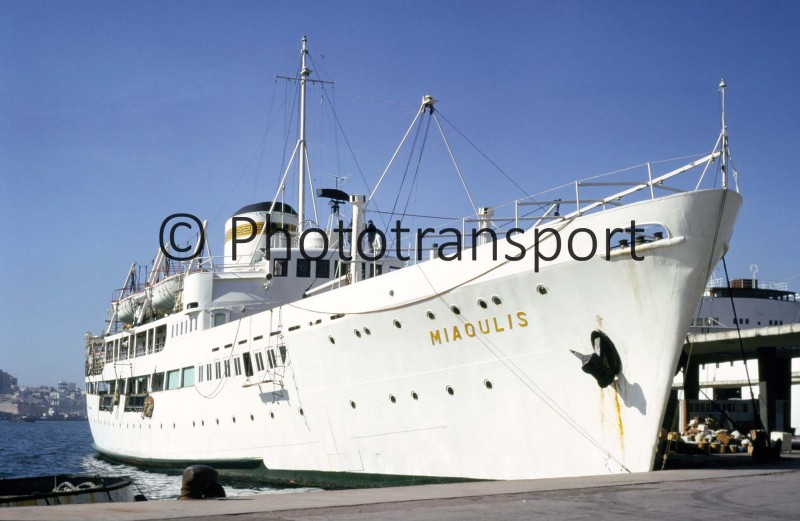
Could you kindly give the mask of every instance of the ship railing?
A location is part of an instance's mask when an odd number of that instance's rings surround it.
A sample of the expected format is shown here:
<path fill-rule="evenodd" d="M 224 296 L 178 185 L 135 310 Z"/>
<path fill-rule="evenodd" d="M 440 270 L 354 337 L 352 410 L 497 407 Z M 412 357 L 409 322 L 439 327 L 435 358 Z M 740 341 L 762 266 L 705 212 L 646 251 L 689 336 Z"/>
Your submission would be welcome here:
<path fill-rule="evenodd" d="M 514 211 L 514 225 L 519 228 L 522 221 L 557 219 L 568 219 L 580 216 L 593 211 L 600 211 L 642 200 L 659 198 L 663 195 L 693 191 L 700 189 L 711 166 L 716 164 L 722 153 L 719 149 L 705 155 L 676 158 L 680 160 L 698 157 L 689 163 L 655 177 L 653 173 L 653 166 L 661 162 L 651 162 L 573 182 L 543 193 L 517 200 L 512 203 Z M 642 169 L 646 170 L 647 180 L 636 181 L 624 180 L 610 180 L 611 177 L 623 174 L 627 176 L 632 172 Z M 626 187 L 610 195 L 603 195 L 610 187 Z M 699 172 L 699 177 L 685 176 L 689 172 Z M 552 198 L 553 193 L 565 196 Z M 534 207 L 533 211 L 527 212 L 528 207 Z M 537 215 L 535 210 L 544 211 Z"/>
<path fill-rule="evenodd" d="M 162 276 L 153 284 L 143 283 L 128 284 L 126 287 L 112 290 L 111 302 L 117 302 L 142 293 L 149 287 L 158 285 L 165 280 L 176 275 L 184 274 L 189 271 L 188 266 L 181 264 L 174 264 L 172 268 Z"/>
<path fill-rule="evenodd" d="M 688 156 L 662 161 L 644 163 L 636 166 L 576 181 L 492 208 L 480 215 L 473 214 L 462 218 L 450 218 L 432 228 L 436 233 L 428 234 L 420 240 L 416 233 L 402 237 L 400 251 L 411 258 L 411 262 L 425 261 L 438 256 L 440 244 L 452 241 L 455 234 L 443 237 L 437 233 L 446 229 L 459 230 L 463 244 L 462 249 L 472 248 L 473 233 L 487 228 L 504 237 L 511 229 L 525 230 L 539 226 L 546 226 L 594 212 L 598 212 L 645 200 L 656 199 L 665 195 L 696 191 L 723 180 L 723 186 L 727 187 L 727 177 L 722 170 L 722 150 L 716 149 L 711 153 Z M 649 242 L 663 237 L 662 230 L 651 230 L 641 237 L 637 236 L 636 241 Z M 654 168 L 663 168 L 662 164 L 682 162 L 691 161 L 660 175 L 654 175 Z M 395 238 L 387 235 L 389 252 L 396 252 Z M 622 189 L 606 196 L 613 186 Z M 443 250 L 450 254 L 455 253 L 456 247 Z"/>
<path fill-rule="evenodd" d="M 758 279 L 757 284 L 758 289 L 765 289 L 783 291 L 789 291 L 788 282 L 782 281 L 774 281 Z"/>

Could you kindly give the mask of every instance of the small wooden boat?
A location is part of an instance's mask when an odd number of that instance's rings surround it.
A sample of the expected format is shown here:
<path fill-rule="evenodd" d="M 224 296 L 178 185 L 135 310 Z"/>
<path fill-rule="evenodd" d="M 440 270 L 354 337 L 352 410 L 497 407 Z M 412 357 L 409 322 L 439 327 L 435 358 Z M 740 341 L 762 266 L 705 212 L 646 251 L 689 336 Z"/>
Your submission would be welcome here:
<path fill-rule="evenodd" d="M 125 476 L 112 478 L 96 476 L 63 475 L 9 479 L 0 479 L 0 507 L 37 506 L 64 504 L 75 504 L 140 501 L 145 500 L 143 495 L 134 493 L 132 478 Z"/>

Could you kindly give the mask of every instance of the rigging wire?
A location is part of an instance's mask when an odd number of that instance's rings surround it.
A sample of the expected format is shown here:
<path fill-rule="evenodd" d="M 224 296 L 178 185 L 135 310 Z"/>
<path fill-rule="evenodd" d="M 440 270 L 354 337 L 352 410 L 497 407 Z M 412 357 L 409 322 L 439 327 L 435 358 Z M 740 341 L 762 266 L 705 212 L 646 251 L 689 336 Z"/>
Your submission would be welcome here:
<path fill-rule="evenodd" d="M 751 402 L 751 406 L 753 410 L 753 418 L 754 426 L 759 426 L 763 427 L 760 420 L 756 414 L 756 405 L 753 391 L 752 382 L 750 378 L 744 346 L 733 296 L 731 289 L 725 257 L 722 257 L 723 268 L 725 273 L 726 281 L 734 319 L 734 323 L 736 327 L 738 342 L 740 347 L 742 358 L 745 368 L 746 375 Z"/>
<path fill-rule="evenodd" d="M 425 128 L 425 132 L 422 138 L 421 144 L 417 158 L 417 163 L 415 168 L 414 175 L 409 186 L 409 190 L 403 210 L 402 214 L 400 216 L 401 219 L 405 217 L 408 206 L 412 198 L 416 195 L 416 191 L 419 185 L 420 173 L 421 164 L 427 142 L 428 136 L 430 129 L 430 119 L 429 117 L 427 126 Z"/>
<path fill-rule="evenodd" d="M 521 186 L 493 161 L 481 150 L 463 133 L 451 122 L 449 121 L 441 111 L 437 109 L 436 111 L 442 118 L 446 122 L 482 156 L 504 176 L 517 188 L 529 198 L 532 196 L 526 192 Z"/>
<path fill-rule="evenodd" d="M 273 88 L 273 95 L 270 103 L 270 107 L 268 111 L 264 131 L 260 140 L 250 157 L 223 201 L 219 205 L 218 209 L 214 217 L 210 222 L 216 222 L 223 211 L 230 198 L 233 194 L 258 153 L 261 150 L 263 154 L 267 137 L 272 127 L 273 119 L 273 112 L 276 88 Z M 258 172 L 255 177 L 257 180 Z M 260 159 L 259 166 L 260 168 Z"/>

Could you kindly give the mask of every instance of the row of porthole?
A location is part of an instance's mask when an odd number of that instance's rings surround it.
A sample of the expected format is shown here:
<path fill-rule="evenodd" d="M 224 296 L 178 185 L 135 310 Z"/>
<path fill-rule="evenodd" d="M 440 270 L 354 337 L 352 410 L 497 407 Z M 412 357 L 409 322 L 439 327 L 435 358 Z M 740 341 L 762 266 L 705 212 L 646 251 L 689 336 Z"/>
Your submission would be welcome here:
<path fill-rule="evenodd" d="M 493 387 L 493 383 L 488 379 L 484 381 L 484 386 L 490 391 Z M 452 386 L 448 385 L 445 389 L 448 394 L 452 396 L 456 393 Z M 411 396 L 414 401 L 418 400 L 419 396 L 416 391 L 412 391 Z M 389 397 L 390 402 L 394 404 L 398 401 L 392 393 Z M 354 410 L 357 406 L 355 400 L 350 400 L 350 405 Z M 304 411 L 301 407 L 298 412 L 301 416 L 304 415 Z M 270 412 L 270 418 L 274 420 L 274 412 Z M 250 414 L 251 421 L 255 420 L 254 414 Z M 232 422 L 236 424 L 236 416 L 232 417 Z M 196 428 L 196 421 L 192 421 L 192 426 Z M 215 419 L 216 425 L 219 425 L 219 418 Z M 204 420 L 201 420 L 201 427 L 205 425 Z M 177 427 L 173 422 L 173 430 Z M 160 424 L 160 428 L 163 429 L 163 424 Z M 130 424 L 125 424 L 127 429 Z M 150 424 L 147 428 L 151 428 Z M 141 423 L 139 427 L 141 430 Z"/>
<path fill-rule="evenodd" d="M 497 295 L 493 295 L 490 300 L 497 306 L 502 305 L 502 299 Z M 546 287 L 540 284 L 536 289 L 541 295 L 545 295 L 548 291 Z M 477 302 L 482 309 L 487 309 L 488 305 L 487 301 L 481 298 Z M 461 311 L 460 307 L 456 305 L 452 305 L 451 310 L 455 315 L 460 315 Z M 402 323 L 397 319 L 393 319 L 393 325 L 398 329 L 402 328 Z M 434 320 L 436 317 L 432 311 L 429 310 L 425 313 L 430 320 Z M 361 338 L 362 336 L 361 330 L 357 329 L 354 329 L 354 333 L 357 338 Z M 372 334 L 368 327 L 363 327 L 363 332 L 368 336 Z M 335 344 L 335 338 L 332 336 L 328 336 L 329 340 L 331 344 Z"/>
<path fill-rule="evenodd" d="M 477 305 L 483 309 L 488 309 L 488 304 L 486 300 L 481 298 L 477 300 Z M 498 306 L 502 304 L 502 299 L 496 295 L 491 296 L 491 302 Z M 457 315 L 461 315 L 461 308 L 456 305 L 452 305 L 450 308 L 453 313 Z M 425 315 L 431 320 L 434 320 L 436 317 L 432 311 L 428 310 Z"/>
<path fill-rule="evenodd" d="M 484 386 L 490 391 L 493 387 L 493 383 L 488 379 L 484 381 Z M 448 394 L 452 396 L 456 393 L 452 386 L 448 385 L 445 389 Z M 413 400 L 418 400 L 419 396 L 416 391 L 412 391 L 410 395 Z M 389 397 L 390 402 L 394 404 L 398 401 L 394 394 L 390 394 Z M 350 404 L 351 408 L 356 409 L 357 405 L 354 400 L 350 400 Z"/>
<path fill-rule="evenodd" d="M 113 426 L 113 422 L 101 422 L 99 423 L 108 425 Z M 275 418 L 274 412 L 270 412 L 269 415 L 271 419 Z M 232 423 L 236 423 L 237 421 L 235 416 L 232 416 Z M 255 421 L 255 416 L 252 414 L 250 414 L 251 421 Z M 217 417 L 215 420 L 216 425 L 219 425 L 220 421 Z M 196 428 L 196 421 L 192 420 L 192 426 Z M 201 420 L 201 427 L 206 425 L 205 424 L 204 420 Z M 125 428 L 130 428 L 130 424 L 125 423 Z M 163 430 L 163 423 L 159 424 L 159 428 Z M 173 429 L 176 428 L 176 423 L 172 422 Z M 148 428 L 152 428 L 152 424 L 148 424 Z M 139 428 L 141 429 L 141 424 L 139 424 Z M 300 411 L 303 415 L 302 409 Z M 119 426 L 122 426 L 121 422 Z"/>

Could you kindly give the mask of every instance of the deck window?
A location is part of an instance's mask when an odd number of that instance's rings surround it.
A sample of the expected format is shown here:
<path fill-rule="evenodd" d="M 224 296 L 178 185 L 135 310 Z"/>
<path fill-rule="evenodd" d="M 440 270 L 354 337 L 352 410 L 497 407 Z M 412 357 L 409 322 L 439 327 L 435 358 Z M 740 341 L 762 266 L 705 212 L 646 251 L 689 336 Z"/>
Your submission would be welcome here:
<path fill-rule="evenodd" d="M 164 389 L 164 373 L 163 372 L 159 373 L 154 373 L 152 377 L 152 392 L 161 391 Z"/>
<path fill-rule="evenodd" d="M 260 372 L 264 370 L 264 366 L 263 357 L 261 352 L 256 352 L 255 354 L 255 358 L 257 371 L 259 371 Z"/>
<path fill-rule="evenodd" d="M 288 274 L 288 259 L 275 259 L 273 267 L 273 277 L 286 277 Z"/>
<path fill-rule="evenodd" d="M 139 394 L 145 394 L 147 393 L 150 377 L 148 376 L 141 376 L 135 378 L 135 387 L 132 391 L 132 393 Z"/>
<path fill-rule="evenodd" d="M 220 379 L 221 377 L 221 365 L 220 361 L 216 361 L 214 365 L 215 373 L 215 379 Z"/>
<path fill-rule="evenodd" d="M 216 312 L 212 314 L 213 319 L 212 320 L 213 326 L 211 327 L 216 327 L 222 325 L 226 323 L 228 319 L 228 313 L 224 312 Z"/>
<path fill-rule="evenodd" d="M 180 382 L 180 371 L 176 369 L 177 370 L 168 371 L 166 378 L 166 389 L 170 390 L 179 388 Z"/>
<path fill-rule="evenodd" d="M 301 258 L 296 260 L 296 276 L 303 278 L 309 278 L 311 274 L 311 260 Z"/>
<path fill-rule="evenodd" d="M 191 367 L 186 367 L 182 369 L 182 387 L 190 387 L 194 385 L 194 374 L 195 370 L 194 366 L 189 366 Z"/>
<path fill-rule="evenodd" d="M 326 279 L 330 277 L 330 260 L 326 259 L 316 260 L 316 278 L 322 278 Z"/>
<path fill-rule="evenodd" d="M 224 376 L 226 377 L 230 377 L 231 375 L 230 364 L 230 360 L 225 360 L 224 363 Z"/>
<path fill-rule="evenodd" d="M 239 377 L 242 373 L 241 368 L 241 362 L 238 356 L 234 358 L 234 365 L 235 375 Z"/>
<path fill-rule="evenodd" d="M 242 356 L 244 366 L 245 376 L 249 377 L 253 375 L 253 371 L 250 353 L 243 353 Z"/>

